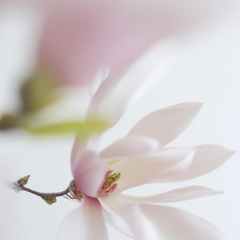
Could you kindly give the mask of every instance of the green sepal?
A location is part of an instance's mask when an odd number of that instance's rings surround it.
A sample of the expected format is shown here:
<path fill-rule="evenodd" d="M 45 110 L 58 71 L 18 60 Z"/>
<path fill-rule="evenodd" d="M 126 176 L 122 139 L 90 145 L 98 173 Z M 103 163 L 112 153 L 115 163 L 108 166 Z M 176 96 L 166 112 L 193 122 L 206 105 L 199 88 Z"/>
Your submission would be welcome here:
<path fill-rule="evenodd" d="M 48 196 L 44 196 L 43 199 L 47 204 L 51 205 L 57 201 L 56 197 L 51 195 L 46 195 Z"/>
<path fill-rule="evenodd" d="M 30 177 L 30 175 L 29 175 L 27 176 L 26 176 L 18 180 L 17 183 L 24 185 L 26 185 L 27 184 Z"/>

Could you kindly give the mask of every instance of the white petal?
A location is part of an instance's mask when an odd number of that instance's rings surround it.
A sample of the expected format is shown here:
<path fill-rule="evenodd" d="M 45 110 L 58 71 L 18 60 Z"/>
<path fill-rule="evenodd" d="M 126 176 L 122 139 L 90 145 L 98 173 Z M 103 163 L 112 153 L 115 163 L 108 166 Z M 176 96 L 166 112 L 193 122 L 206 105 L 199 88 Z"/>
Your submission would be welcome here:
<path fill-rule="evenodd" d="M 139 206 L 122 202 L 118 200 L 111 196 L 112 197 L 106 196 L 102 196 L 98 198 L 102 206 L 106 211 L 107 218 L 106 219 L 109 223 L 114 225 L 125 234 L 135 239 L 140 240 L 144 240 L 148 239 L 145 230 L 144 226 L 142 221 L 139 221 L 141 216 L 139 210 Z"/>
<path fill-rule="evenodd" d="M 219 240 L 223 239 L 223 235 L 216 227 L 204 220 L 190 213 L 177 209 L 168 207 L 154 206 L 148 205 L 128 204 L 120 201 L 112 197 L 101 197 L 99 200 L 103 207 L 109 214 L 109 218 L 118 229 L 137 240 L 147 240 L 145 239 L 158 240 L 160 239 L 169 240 Z"/>
<path fill-rule="evenodd" d="M 116 196 L 119 200 L 130 203 L 144 204 L 152 202 L 176 202 L 188 200 L 198 198 L 215 195 L 217 194 L 221 194 L 223 192 L 218 191 L 208 188 L 200 186 L 192 186 L 190 187 L 186 187 L 177 189 L 167 192 L 152 196 L 146 197 L 137 197 L 120 194 Z"/>
<path fill-rule="evenodd" d="M 95 93 L 91 100 L 89 107 L 88 106 L 87 116 L 98 115 L 102 116 L 101 115 L 101 111 L 99 111 L 99 109 L 101 106 L 101 104 L 104 100 L 111 92 L 121 80 L 124 75 L 129 67 L 128 64 L 124 64 L 118 71 L 111 72 L 113 71 L 110 71 L 108 76 L 107 77 L 101 84 Z"/>
<path fill-rule="evenodd" d="M 219 146 L 207 144 L 208 145 L 200 145 L 195 147 L 196 152 L 192 158 L 191 162 L 189 162 L 189 166 L 183 167 L 179 165 L 162 175 L 158 177 L 153 181 L 151 182 L 171 182 L 182 181 L 198 177 L 213 171 L 219 167 L 231 157 L 235 152 Z"/>
<path fill-rule="evenodd" d="M 108 77 L 109 73 L 109 67 L 104 67 L 106 68 L 101 69 L 96 75 L 93 81 L 93 83 L 87 87 L 88 95 L 89 95 L 89 99 L 92 99 L 95 94 L 104 80 Z"/>
<path fill-rule="evenodd" d="M 128 134 L 128 136 L 144 136 L 157 139 L 162 146 L 167 144 L 175 138 L 187 128 L 193 120 L 199 111 L 202 105 L 201 103 L 182 103 L 162 109 L 161 109 L 151 113 L 142 119 L 132 128 Z"/>
<path fill-rule="evenodd" d="M 115 172 L 120 172 L 121 176 L 117 183 L 118 185 L 115 191 L 120 192 L 129 188 L 145 184 L 155 179 L 159 176 L 170 170 L 172 168 L 182 163 L 192 155 L 193 151 L 191 148 L 167 148 L 155 153 L 138 157 L 134 157 L 122 159 L 123 160 L 117 161 L 109 162 L 109 167 L 108 165 L 109 170 L 113 170 Z"/>
<path fill-rule="evenodd" d="M 133 98 L 137 99 L 142 95 L 146 93 L 146 91 L 142 91 L 142 85 L 146 82 L 155 69 L 161 68 L 160 63 L 166 64 L 166 59 L 169 60 L 169 55 L 173 56 L 172 55 L 172 43 L 170 47 L 164 43 L 158 43 L 152 47 L 128 70 L 124 76 L 123 75 L 127 69 L 127 64 L 120 70 L 112 76 L 110 71 L 109 77 L 101 84 L 98 90 L 92 100 L 89 107 L 88 111 L 88 115 L 100 115 L 100 117 L 108 117 L 113 125 L 118 121 L 125 111 L 130 102 Z M 161 79 L 157 78 L 150 82 L 153 87 L 160 80 Z M 152 86 L 148 86 L 146 89 L 150 90 Z M 141 94 L 137 91 L 140 90 Z"/>
<path fill-rule="evenodd" d="M 140 205 L 141 212 L 143 213 L 154 227 L 153 231 L 149 235 L 149 239 L 154 240 L 164 239 L 165 240 L 219 240 L 224 239 L 224 235 L 214 226 L 205 220 L 190 213 L 176 208 L 156 206 Z"/>
<path fill-rule="evenodd" d="M 157 149 L 158 145 L 159 145 L 157 141 L 154 139 L 146 137 L 140 137 L 130 136 L 119 140 L 114 143 L 100 152 L 100 157 L 103 158 L 111 158 L 129 156 L 134 156 L 146 154 L 153 151 L 153 150 Z"/>
<path fill-rule="evenodd" d="M 107 233 L 105 224 L 102 213 L 102 208 L 98 200 L 90 198 L 85 197 L 82 204 L 80 203 L 79 207 L 75 209 L 66 216 L 61 225 L 58 232 L 56 240 L 77 240 L 81 239 L 94 240 L 98 239 L 101 240 L 109 240 Z"/>

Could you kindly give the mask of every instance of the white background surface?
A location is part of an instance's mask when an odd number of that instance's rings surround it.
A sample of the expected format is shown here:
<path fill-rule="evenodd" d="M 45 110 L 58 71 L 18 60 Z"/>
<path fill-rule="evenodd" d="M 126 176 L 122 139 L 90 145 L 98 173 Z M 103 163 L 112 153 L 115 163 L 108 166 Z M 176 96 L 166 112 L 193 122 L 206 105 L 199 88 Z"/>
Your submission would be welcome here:
<path fill-rule="evenodd" d="M 154 110 L 183 102 L 204 102 L 203 107 L 196 119 L 186 131 L 169 145 L 173 146 L 189 146 L 208 143 L 220 145 L 238 151 L 229 161 L 217 170 L 202 177 L 176 184 L 158 184 L 134 190 L 130 193 L 140 195 L 149 195 L 184 186 L 201 185 L 224 191 L 223 195 L 177 203 L 171 205 L 191 212 L 207 220 L 215 225 L 226 235 L 229 240 L 240 239 L 240 173 L 240 49 L 240 7 L 218 21 L 205 26 L 193 33 L 178 37 L 177 41 L 181 49 L 174 65 L 167 76 L 163 79 L 157 87 L 144 97 L 129 107 L 124 117 L 112 131 L 104 137 L 105 145 L 111 140 L 117 139 L 124 135 L 139 119 Z M 49 206 L 40 199 L 27 193 L 18 194 L 5 187 L 5 183 L 16 180 L 31 173 L 29 187 L 41 191 L 62 191 L 72 179 L 69 165 L 70 153 L 73 141 L 73 136 L 57 138 L 36 138 L 26 133 L 19 131 L 0 133 L 0 197 L 0 239 L 50 240 L 54 239 L 58 228 L 65 215 L 78 205 L 62 198 L 56 204 Z M 33 40 L 36 35 L 31 33 L 37 24 L 28 20 L 31 18 L 22 12 L 6 13 L 1 16 L 0 27 L 0 114 L 9 109 L 13 109 L 17 99 L 14 95 L 15 81 L 26 72 L 30 65 L 28 61 L 34 58 L 34 54 L 29 49 L 34 48 Z M 111 230 L 109 235 L 115 239 L 125 239 L 122 235 Z"/>

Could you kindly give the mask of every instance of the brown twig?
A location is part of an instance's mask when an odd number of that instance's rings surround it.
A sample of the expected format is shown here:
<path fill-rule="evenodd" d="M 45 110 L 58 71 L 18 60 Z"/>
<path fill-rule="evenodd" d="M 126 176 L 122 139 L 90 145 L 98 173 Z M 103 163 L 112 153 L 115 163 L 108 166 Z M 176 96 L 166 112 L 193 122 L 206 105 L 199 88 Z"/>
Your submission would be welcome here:
<path fill-rule="evenodd" d="M 79 191 L 76 186 L 74 180 L 71 181 L 69 185 L 65 190 L 61 192 L 51 193 L 42 193 L 31 189 L 24 186 L 28 183 L 28 182 L 30 175 L 28 175 L 18 180 L 17 183 L 14 183 L 15 187 L 14 188 L 16 192 L 21 191 L 25 191 L 38 196 L 42 198 L 44 201 L 50 205 L 51 205 L 57 201 L 56 197 L 60 197 L 62 196 L 68 199 L 75 199 L 79 201 L 83 200 L 84 194 Z"/>
<path fill-rule="evenodd" d="M 19 185 L 21 190 L 34 194 L 43 198 L 43 197 L 47 196 L 51 196 L 58 197 L 63 196 L 70 192 L 71 184 L 70 182 L 70 184 L 64 191 L 55 193 L 43 193 L 35 191 L 31 189 L 27 188 L 22 184 L 20 183 Z"/>

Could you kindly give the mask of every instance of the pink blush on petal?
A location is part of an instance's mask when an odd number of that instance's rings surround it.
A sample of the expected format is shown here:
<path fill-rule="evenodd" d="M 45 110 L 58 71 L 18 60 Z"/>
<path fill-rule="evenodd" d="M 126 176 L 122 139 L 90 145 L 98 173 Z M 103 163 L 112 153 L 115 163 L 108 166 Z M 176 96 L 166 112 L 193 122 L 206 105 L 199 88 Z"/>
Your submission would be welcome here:
<path fill-rule="evenodd" d="M 101 184 L 105 176 L 106 170 L 107 165 L 105 163 L 101 162 L 97 154 L 92 151 L 89 150 L 82 153 L 75 162 L 74 166 L 72 167 L 72 171 L 74 178 L 75 183 L 78 189 L 84 194 L 91 197 L 96 197 L 96 195 Z"/>

